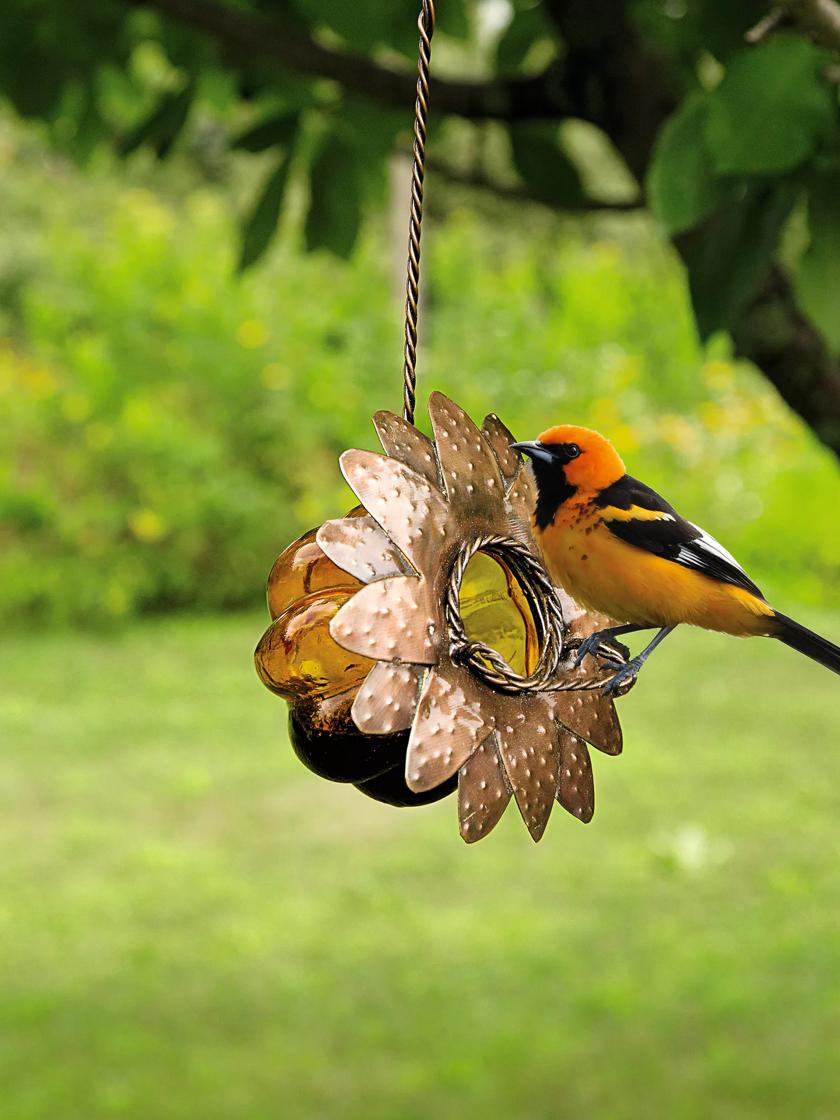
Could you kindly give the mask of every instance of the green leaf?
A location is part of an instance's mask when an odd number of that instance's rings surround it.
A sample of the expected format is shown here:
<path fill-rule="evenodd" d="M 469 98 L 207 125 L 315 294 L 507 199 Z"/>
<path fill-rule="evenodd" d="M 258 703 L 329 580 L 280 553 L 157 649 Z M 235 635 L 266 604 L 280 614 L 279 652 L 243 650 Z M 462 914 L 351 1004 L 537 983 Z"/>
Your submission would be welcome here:
<path fill-rule="evenodd" d="M 534 196 L 549 205 L 562 209 L 576 210 L 586 207 L 586 198 L 577 169 L 560 145 L 557 126 L 550 124 L 529 123 L 512 127 L 510 131 L 513 161 L 516 169 Z"/>
<path fill-rule="evenodd" d="M 727 195 L 727 186 L 715 177 L 703 137 L 709 101 L 708 93 L 695 93 L 688 97 L 666 123 L 657 140 L 647 181 L 647 193 L 652 211 L 668 233 L 673 234 L 689 229 L 717 208 Z"/>
<path fill-rule="evenodd" d="M 794 274 L 796 293 L 802 308 L 824 336 L 831 350 L 840 353 L 840 169 L 819 176 L 808 187 L 808 220 L 811 243 L 800 259 Z"/>
<path fill-rule="evenodd" d="M 187 120 L 195 91 L 195 85 L 191 82 L 180 91 L 163 95 L 155 107 L 118 145 L 120 155 L 127 156 L 145 144 L 153 145 L 158 158 L 164 158 L 168 153 Z"/>
<path fill-rule="evenodd" d="M 535 44 L 541 40 L 554 38 L 553 30 L 549 22 L 544 8 L 540 3 L 517 9 L 514 13 L 510 23 L 499 39 L 496 49 L 496 59 L 498 68 L 504 72 L 516 71 L 522 66 Z"/>
<path fill-rule="evenodd" d="M 264 151 L 275 146 L 285 146 L 291 142 L 298 127 L 300 114 L 297 109 L 289 110 L 274 114 L 239 134 L 231 142 L 231 148 L 255 153 Z"/>
<path fill-rule="evenodd" d="M 288 178 L 289 167 L 291 162 L 289 153 L 285 153 L 275 168 L 269 175 L 250 214 L 243 225 L 240 257 L 237 270 L 241 272 L 254 264 L 263 255 L 271 241 L 277 228 Z"/>
<path fill-rule="evenodd" d="M 741 195 L 719 211 L 715 216 L 683 240 L 683 254 L 688 268 L 691 296 L 701 339 L 705 341 L 714 331 L 730 327 L 745 304 L 756 291 L 772 259 L 783 227 L 797 197 L 797 185 L 788 180 L 775 183 L 755 183 L 741 189 Z"/>
<path fill-rule="evenodd" d="M 452 38 L 465 39 L 469 37 L 474 5 L 473 0 L 445 0 L 445 2 L 437 5 L 436 30 Z"/>
<path fill-rule="evenodd" d="M 357 148 L 335 131 L 331 131 L 323 139 L 310 167 L 310 204 L 305 223 L 305 239 L 308 250 L 325 248 L 343 258 L 348 257 L 354 247 L 361 223 L 361 191 L 360 182 L 362 171 Z"/>
<path fill-rule="evenodd" d="M 385 44 L 395 48 L 411 48 L 417 41 L 417 17 L 420 5 L 385 3 L 381 0 L 355 0 L 351 3 L 346 0 L 294 0 L 294 6 L 303 17 L 314 26 L 326 25 L 357 51 L 368 52 L 376 46 Z"/>
<path fill-rule="evenodd" d="M 763 174 L 787 171 L 802 163 L 815 149 L 820 140 L 828 131 L 836 114 L 828 88 L 819 75 L 820 53 L 803 38 L 779 35 L 759 47 L 745 50 L 734 56 L 719 87 L 711 94 L 705 136 L 715 169 L 721 175 Z"/>

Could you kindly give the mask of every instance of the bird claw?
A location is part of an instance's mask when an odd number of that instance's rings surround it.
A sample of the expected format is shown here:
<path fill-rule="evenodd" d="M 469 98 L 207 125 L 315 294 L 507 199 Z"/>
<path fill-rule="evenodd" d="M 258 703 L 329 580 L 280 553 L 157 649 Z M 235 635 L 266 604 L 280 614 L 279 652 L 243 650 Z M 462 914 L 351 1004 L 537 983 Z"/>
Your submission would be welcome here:
<path fill-rule="evenodd" d="M 578 669 L 586 656 L 594 652 L 600 644 L 601 640 L 601 632 L 596 632 L 589 635 L 580 642 L 573 666 L 574 669 Z"/>
<path fill-rule="evenodd" d="M 608 696 L 616 694 L 620 689 L 634 680 L 643 664 L 643 659 L 638 656 L 625 663 L 611 663 L 620 665 L 615 674 L 602 686 L 602 694 Z"/>
<path fill-rule="evenodd" d="M 609 666 L 614 665 L 623 665 L 629 656 L 629 651 L 625 645 L 614 638 L 609 630 L 594 632 L 582 640 L 578 647 L 574 663 L 572 669 L 578 669 L 587 655 L 597 655 L 601 661 Z"/>

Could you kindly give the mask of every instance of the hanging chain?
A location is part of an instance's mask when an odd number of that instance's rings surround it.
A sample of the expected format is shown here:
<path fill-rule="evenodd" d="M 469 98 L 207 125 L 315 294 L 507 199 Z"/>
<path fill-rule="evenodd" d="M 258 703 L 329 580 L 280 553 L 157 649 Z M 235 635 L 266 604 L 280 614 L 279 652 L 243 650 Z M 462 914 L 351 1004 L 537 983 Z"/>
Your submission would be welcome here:
<path fill-rule="evenodd" d="M 428 110 L 430 75 L 431 41 L 435 25 L 435 11 L 434 0 L 423 0 L 421 13 L 418 18 L 419 35 L 417 93 L 415 107 L 414 132 L 405 311 L 404 384 L 404 418 L 410 423 L 414 423 L 416 397 L 416 354 L 418 335 L 418 319 L 420 268 L 420 253 Z"/>

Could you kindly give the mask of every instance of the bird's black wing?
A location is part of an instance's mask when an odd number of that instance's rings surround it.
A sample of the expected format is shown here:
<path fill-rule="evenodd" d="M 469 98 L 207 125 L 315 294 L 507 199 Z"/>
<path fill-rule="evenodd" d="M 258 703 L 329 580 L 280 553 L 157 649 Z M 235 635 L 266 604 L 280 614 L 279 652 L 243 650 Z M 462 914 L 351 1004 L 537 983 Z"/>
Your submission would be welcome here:
<path fill-rule="evenodd" d="M 634 546 L 726 583 L 740 587 L 761 598 L 763 594 L 728 551 L 704 530 L 682 518 L 672 506 L 647 485 L 629 476 L 625 476 L 601 492 L 595 503 L 600 507 L 606 527 L 616 536 Z"/>

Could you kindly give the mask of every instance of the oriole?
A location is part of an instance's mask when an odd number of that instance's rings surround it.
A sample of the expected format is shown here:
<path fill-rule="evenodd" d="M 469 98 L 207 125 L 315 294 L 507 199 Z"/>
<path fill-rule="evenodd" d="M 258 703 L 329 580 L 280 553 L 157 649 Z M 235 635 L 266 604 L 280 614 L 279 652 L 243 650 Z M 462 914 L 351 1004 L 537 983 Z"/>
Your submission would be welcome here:
<path fill-rule="evenodd" d="M 681 517 L 667 501 L 645 484 L 629 476 L 613 445 L 597 432 L 579 426 L 565 425 L 547 429 L 536 441 L 512 444 L 530 458 L 538 490 L 533 524 L 551 577 L 583 606 L 604 613 L 622 624 L 589 636 L 579 648 L 577 663 L 612 638 L 643 630 L 658 629 L 656 636 L 640 654 L 621 666 L 604 689 L 612 692 L 639 670 L 654 649 L 680 623 L 739 636 L 771 636 L 840 674 L 840 648 L 774 609 L 730 553 L 702 529 Z"/>

